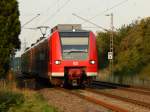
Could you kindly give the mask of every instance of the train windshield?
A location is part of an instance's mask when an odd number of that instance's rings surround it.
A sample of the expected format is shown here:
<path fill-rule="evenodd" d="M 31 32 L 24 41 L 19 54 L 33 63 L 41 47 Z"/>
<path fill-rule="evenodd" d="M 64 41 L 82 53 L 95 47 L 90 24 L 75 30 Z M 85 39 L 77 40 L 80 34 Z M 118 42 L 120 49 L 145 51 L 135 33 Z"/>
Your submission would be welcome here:
<path fill-rule="evenodd" d="M 88 46 L 89 40 L 88 42 L 89 38 L 89 32 L 60 32 L 61 41 L 62 47 L 62 53 L 63 59 L 70 60 L 83 60 L 87 59 L 88 53 Z"/>

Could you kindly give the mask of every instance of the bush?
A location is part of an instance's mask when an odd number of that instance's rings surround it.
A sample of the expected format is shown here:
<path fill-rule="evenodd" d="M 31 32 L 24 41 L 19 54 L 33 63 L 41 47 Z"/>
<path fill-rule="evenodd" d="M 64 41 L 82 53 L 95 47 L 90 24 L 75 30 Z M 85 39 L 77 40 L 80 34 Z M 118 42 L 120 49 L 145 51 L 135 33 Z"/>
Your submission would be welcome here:
<path fill-rule="evenodd" d="M 24 102 L 24 98 L 23 94 L 19 93 L 12 92 L 8 91 L 0 91 L 0 112 L 7 112 L 9 109 L 10 108 L 13 106 L 16 106 L 22 104 Z"/>
<path fill-rule="evenodd" d="M 36 92 L 34 92 L 29 90 L 25 92 L 27 93 L 25 94 L 24 95 L 24 99 L 25 97 L 24 103 L 23 103 L 20 105 L 11 106 L 7 112 L 58 112 L 58 109 L 52 106 L 48 105 L 47 101 L 46 101 L 42 95 Z"/>

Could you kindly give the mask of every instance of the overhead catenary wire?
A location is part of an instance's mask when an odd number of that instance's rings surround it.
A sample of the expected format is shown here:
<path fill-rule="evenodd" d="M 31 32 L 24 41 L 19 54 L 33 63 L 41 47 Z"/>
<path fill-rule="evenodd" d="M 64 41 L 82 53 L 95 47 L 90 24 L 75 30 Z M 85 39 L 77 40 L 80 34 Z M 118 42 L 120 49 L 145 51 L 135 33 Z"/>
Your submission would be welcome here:
<path fill-rule="evenodd" d="M 39 14 L 37 14 L 37 15 L 22 25 L 21 28 L 22 28 L 26 25 L 33 21 L 35 19 L 41 15 Z"/>
<path fill-rule="evenodd" d="M 105 10 L 101 12 L 90 18 L 87 20 L 91 20 L 97 17 L 97 16 L 101 16 L 99 15 L 106 13 L 104 12 L 108 12 L 108 11 L 113 9 L 119 6 L 120 6 L 130 0 L 124 0 L 120 2 Z M 86 23 L 86 21 L 82 23 L 82 24 Z"/>
<path fill-rule="evenodd" d="M 59 1 L 54 1 L 56 2 L 50 3 L 52 4 L 48 6 L 45 10 L 41 11 L 40 15 L 41 13 L 41 15 L 45 13 L 47 14 L 49 10 L 50 10 L 59 3 L 57 2 Z"/>
<path fill-rule="evenodd" d="M 109 32 L 109 30 L 103 27 L 98 25 L 95 23 L 91 22 L 91 21 L 86 19 L 82 17 L 77 15 L 78 14 L 73 13 L 71 14 L 89 23 L 99 28 L 104 30 L 105 31 Z"/>
<path fill-rule="evenodd" d="M 47 14 L 49 11 L 50 10 L 59 3 L 57 2 L 59 1 L 54 1 L 56 2 L 50 3 L 52 4 L 48 6 L 45 10 L 41 11 L 40 15 L 41 13 L 41 17 L 40 21 L 37 22 L 40 23 L 41 23 L 43 18 L 42 16 L 45 14 Z"/>
<path fill-rule="evenodd" d="M 67 0 L 64 4 L 57 9 L 55 13 L 52 14 L 54 15 L 52 15 L 43 22 L 43 25 L 45 23 L 56 16 L 58 12 L 59 13 L 71 0 Z"/>
<path fill-rule="evenodd" d="M 56 5 L 58 4 L 58 1 L 57 1 L 53 3 L 49 6 L 48 7 L 46 10 L 41 13 L 41 14 L 46 13 Z"/>

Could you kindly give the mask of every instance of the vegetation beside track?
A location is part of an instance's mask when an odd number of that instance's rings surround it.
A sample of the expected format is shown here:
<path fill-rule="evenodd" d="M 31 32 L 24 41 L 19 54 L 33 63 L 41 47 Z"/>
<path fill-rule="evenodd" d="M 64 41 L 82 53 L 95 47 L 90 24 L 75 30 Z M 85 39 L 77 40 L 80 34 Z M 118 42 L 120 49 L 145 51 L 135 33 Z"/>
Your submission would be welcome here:
<path fill-rule="evenodd" d="M 150 17 L 140 20 L 136 21 L 128 25 L 124 25 L 119 29 L 116 31 L 114 31 L 114 76 L 119 78 L 120 82 L 120 84 L 125 77 L 129 77 L 131 78 L 137 76 L 144 79 L 149 79 L 150 81 Z M 97 36 L 97 44 L 99 52 L 99 59 L 100 69 L 105 69 L 109 67 L 109 62 L 107 53 L 109 52 L 109 43 L 110 33 L 108 32 L 99 32 Z"/>
<path fill-rule="evenodd" d="M 24 99 L 24 103 L 23 103 L 19 106 L 17 105 L 13 107 L 10 108 L 8 112 L 58 112 L 56 111 L 58 110 L 53 107 L 48 105 L 44 98 L 39 94 L 37 93 L 32 93 L 30 90 L 28 95 L 24 95 L 25 101 Z"/>
<path fill-rule="evenodd" d="M 42 95 L 41 95 L 35 91 L 26 89 L 25 88 L 21 89 L 18 89 L 9 85 L 5 84 L 4 84 L 5 86 L 3 87 L 5 88 L 0 88 L 0 112 L 58 112 L 56 108 L 52 106 L 49 106 L 45 99 L 44 99 Z M 2 85 L 0 85 L 0 87 L 2 87 Z M 12 86 L 12 83 L 11 84 Z"/>

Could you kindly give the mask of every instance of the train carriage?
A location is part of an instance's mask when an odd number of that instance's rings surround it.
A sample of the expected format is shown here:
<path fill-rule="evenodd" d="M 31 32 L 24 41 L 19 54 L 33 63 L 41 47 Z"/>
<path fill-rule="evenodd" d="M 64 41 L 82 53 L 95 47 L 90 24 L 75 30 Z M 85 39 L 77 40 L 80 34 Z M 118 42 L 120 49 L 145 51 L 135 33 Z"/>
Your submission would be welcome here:
<path fill-rule="evenodd" d="M 44 78 L 49 79 L 52 84 L 58 85 L 62 85 L 62 84 L 66 85 L 79 86 L 86 82 L 89 82 L 94 79 L 97 75 L 97 66 L 98 62 L 97 58 L 96 39 L 95 35 L 90 31 L 88 31 L 82 30 L 80 25 L 58 25 L 52 29 L 52 35 L 47 38 L 45 38 L 41 40 L 23 53 L 21 57 L 22 61 L 22 72 L 27 74 L 30 76 L 31 74 L 37 77 L 41 77 Z"/>

